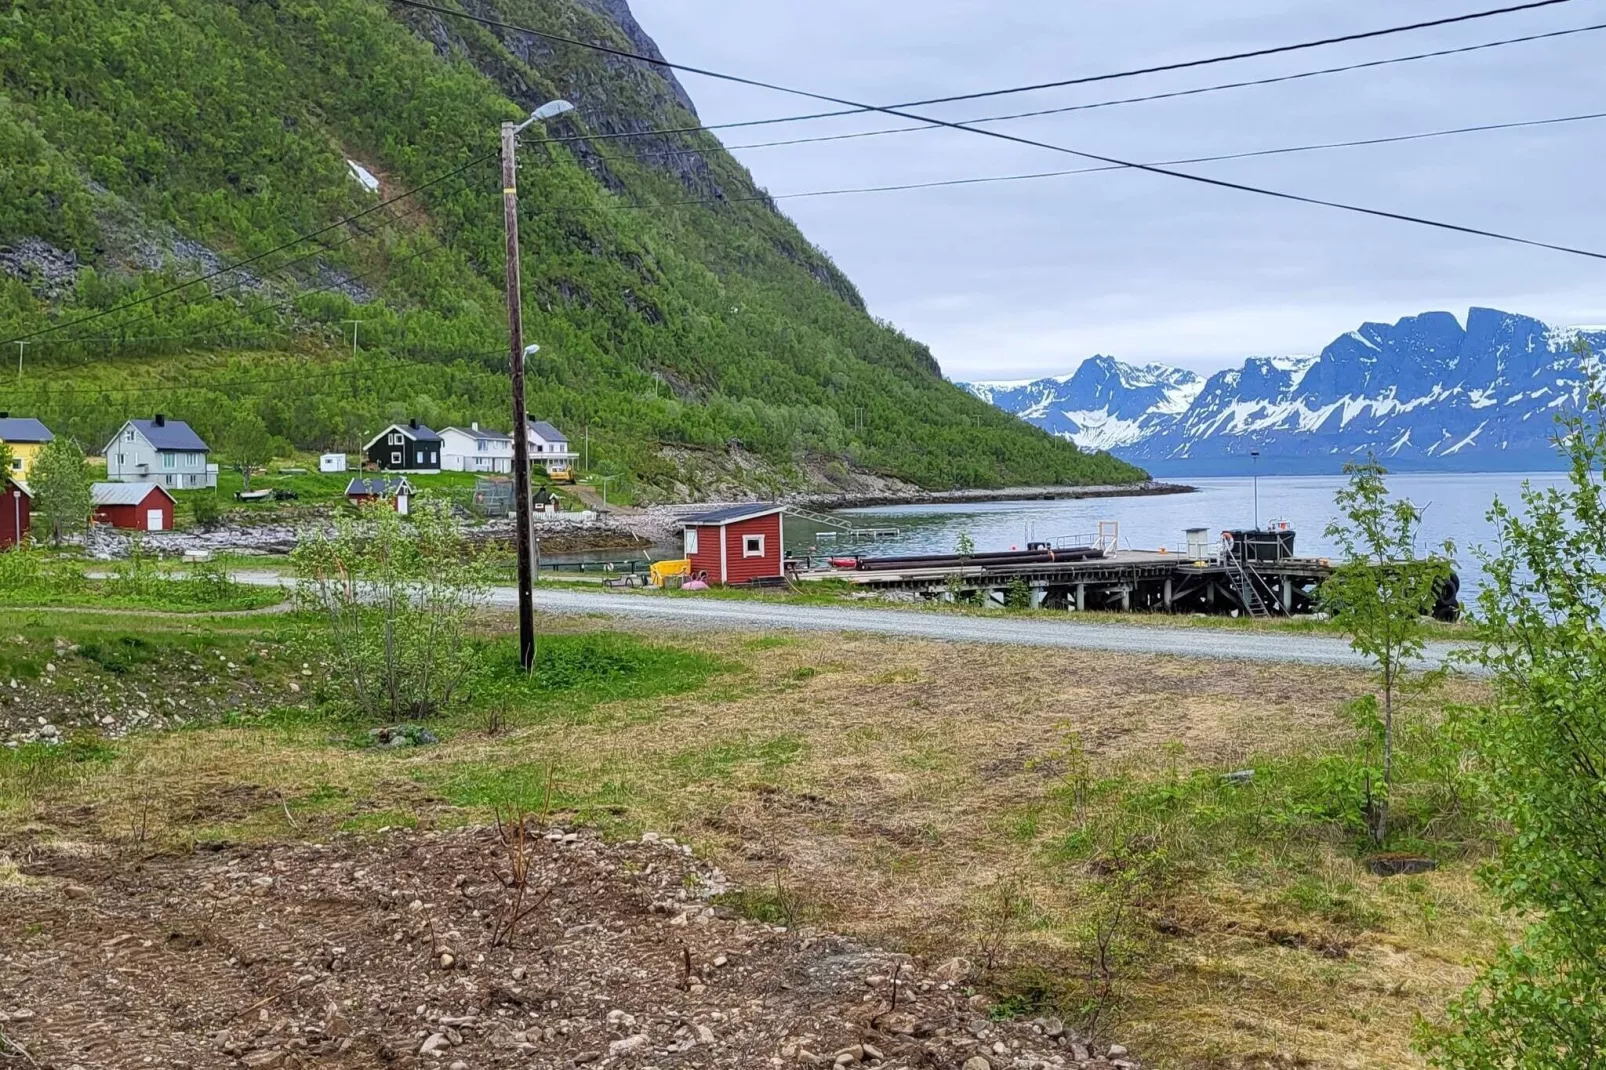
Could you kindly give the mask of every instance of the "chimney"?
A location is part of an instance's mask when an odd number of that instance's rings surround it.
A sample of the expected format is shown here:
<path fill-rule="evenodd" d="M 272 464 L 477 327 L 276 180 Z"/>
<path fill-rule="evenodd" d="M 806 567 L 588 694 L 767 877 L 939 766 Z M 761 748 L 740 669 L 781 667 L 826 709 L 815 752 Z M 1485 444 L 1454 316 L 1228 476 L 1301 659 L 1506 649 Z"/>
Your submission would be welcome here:
<path fill-rule="evenodd" d="M 416 430 L 419 426 L 419 422 L 415 417 L 409 421 L 410 428 Z"/>
<path fill-rule="evenodd" d="M 153 422 L 155 427 L 164 427 L 166 422 L 165 415 L 161 413 L 156 413 Z"/>
<path fill-rule="evenodd" d="M 480 426 L 477 421 L 473 421 L 475 422 L 471 422 L 471 430 L 477 432 L 480 430 Z"/>

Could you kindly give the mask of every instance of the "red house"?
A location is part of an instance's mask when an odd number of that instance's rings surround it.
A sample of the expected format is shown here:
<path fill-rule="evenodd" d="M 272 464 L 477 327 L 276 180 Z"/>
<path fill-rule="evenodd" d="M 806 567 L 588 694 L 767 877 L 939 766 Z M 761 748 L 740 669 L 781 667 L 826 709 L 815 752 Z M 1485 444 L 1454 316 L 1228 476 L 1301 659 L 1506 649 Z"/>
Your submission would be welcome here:
<path fill-rule="evenodd" d="M 92 487 L 93 518 L 96 522 L 117 528 L 142 531 L 167 531 L 173 529 L 175 500 L 167 490 L 155 483 L 95 483 Z"/>
<path fill-rule="evenodd" d="M 782 522 L 786 506 L 757 503 L 730 507 L 687 518 L 683 522 L 685 552 L 693 578 L 705 578 L 709 584 L 735 585 L 785 577 Z"/>
<path fill-rule="evenodd" d="M 4 476 L 0 476 L 0 550 L 20 545 L 27 538 L 31 525 L 31 494 L 26 485 Z"/>

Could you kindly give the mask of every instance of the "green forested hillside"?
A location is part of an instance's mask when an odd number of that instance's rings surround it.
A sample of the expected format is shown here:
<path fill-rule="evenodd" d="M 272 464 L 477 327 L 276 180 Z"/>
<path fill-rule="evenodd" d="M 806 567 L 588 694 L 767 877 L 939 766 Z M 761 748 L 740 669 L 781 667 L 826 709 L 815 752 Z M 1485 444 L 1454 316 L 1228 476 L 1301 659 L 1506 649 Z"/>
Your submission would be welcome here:
<path fill-rule="evenodd" d="M 644 65 L 371 0 L 13 0 L 0 10 L 0 340 L 110 309 L 276 246 L 428 182 L 425 190 L 218 279 L 35 338 L 21 351 L 23 372 L 0 375 L 0 409 L 35 415 L 97 447 L 126 416 L 162 410 L 220 438 L 238 412 L 254 409 L 276 436 L 302 449 L 354 444 L 395 416 L 508 424 L 500 185 L 494 158 L 499 123 L 557 95 L 574 100 L 579 111 L 526 136 L 520 176 L 527 336 L 544 347 L 531 368 L 531 411 L 571 428 L 591 427 L 594 461 L 652 488 L 673 480 L 663 445 L 725 450 L 735 441 L 783 472 L 807 454 L 933 486 L 1125 481 L 1141 473 L 1104 455 L 1086 455 L 947 385 L 924 347 L 870 317 L 852 284 L 766 200 L 710 133 L 648 134 L 698 123 L 681 86 Z M 651 47 L 617 0 L 474 0 L 473 11 L 631 50 Z M 348 158 L 381 177 L 378 195 L 353 178 Z"/>

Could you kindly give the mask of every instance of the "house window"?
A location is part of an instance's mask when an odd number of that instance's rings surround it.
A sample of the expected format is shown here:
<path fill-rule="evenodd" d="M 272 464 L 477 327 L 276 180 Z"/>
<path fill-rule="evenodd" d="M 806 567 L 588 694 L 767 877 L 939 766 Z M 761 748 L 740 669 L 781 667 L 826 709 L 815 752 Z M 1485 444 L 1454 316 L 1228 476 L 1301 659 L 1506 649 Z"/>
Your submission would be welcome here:
<path fill-rule="evenodd" d="M 403 436 L 399 433 L 392 433 L 389 437 L 388 444 L 393 445 L 401 445 L 403 441 Z"/>
<path fill-rule="evenodd" d="M 489 448 L 489 443 L 484 440 L 477 440 L 476 445 L 478 452 L 487 452 Z"/>
<path fill-rule="evenodd" d="M 135 439 L 135 432 L 131 427 L 124 432 L 124 442 L 133 442 Z"/>
<path fill-rule="evenodd" d="M 126 462 L 126 454 L 119 452 L 116 456 L 117 465 L 120 471 Z"/>
<path fill-rule="evenodd" d="M 764 557 L 765 536 L 761 535 L 747 535 L 743 537 L 743 558 Z"/>
<path fill-rule="evenodd" d="M 177 458 L 175 454 L 171 453 L 164 453 L 162 456 L 164 469 L 172 469 L 177 467 Z"/>
<path fill-rule="evenodd" d="M 687 528 L 684 533 L 685 553 L 689 557 L 698 553 L 698 530 L 695 528 Z"/>
<path fill-rule="evenodd" d="M 192 453 L 186 455 L 186 465 L 189 467 L 198 467 L 200 460 L 200 455 Z"/>
<path fill-rule="evenodd" d="M 170 487 L 174 487 L 178 485 L 177 481 L 179 477 L 172 475 L 164 476 L 164 484 Z"/>
<path fill-rule="evenodd" d="M 393 465 L 397 465 L 401 464 L 402 456 L 400 452 L 393 452 L 390 455 L 390 463 Z"/>
<path fill-rule="evenodd" d="M 11 464 L 12 470 L 21 471 L 23 466 L 23 459 L 19 456 L 12 458 Z"/>

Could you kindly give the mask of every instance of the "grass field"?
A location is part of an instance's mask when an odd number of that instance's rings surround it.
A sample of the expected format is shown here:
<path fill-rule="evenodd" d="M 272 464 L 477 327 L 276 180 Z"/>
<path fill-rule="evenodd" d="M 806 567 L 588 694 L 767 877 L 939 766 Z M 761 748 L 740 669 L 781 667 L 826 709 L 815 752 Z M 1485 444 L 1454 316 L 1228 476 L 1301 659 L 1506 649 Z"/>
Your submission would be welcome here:
<path fill-rule="evenodd" d="M 195 841 L 305 839 L 399 825 L 442 827 L 488 819 L 496 808 L 541 808 L 549 786 L 559 814 L 621 836 L 652 828 L 696 843 L 745 885 L 737 904 L 759 916 L 813 921 L 932 956 L 966 955 L 983 967 L 1004 1014 L 1058 1013 L 1097 1022 L 1156 1066 L 1417 1066 L 1409 1041 L 1419 1015 L 1431 1020 L 1508 930 L 1473 878 L 1487 847 L 1475 817 L 1454 811 L 1433 787 L 1401 792 L 1399 848 L 1432 855 L 1440 869 L 1417 877 L 1373 878 L 1346 803 L 1356 743 L 1343 707 L 1366 683 L 1355 673 L 912 642 L 852 634 L 794 637 L 644 631 L 595 632 L 595 621 L 547 621 L 541 673 L 509 700 L 433 722 L 440 745 L 389 751 L 366 746 L 366 727 L 317 714 L 315 692 L 274 691 L 301 677 L 265 675 L 254 707 L 179 731 L 0 752 L 0 842 L 29 836 L 128 843 L 136 828 L 143 849 L 188 849 Z M 250 633 L 230 625 L 200 641 L 193 626 L 129 618 L 150 644 L 215 642 L 232 662 Z M 53 628 L 0 611 L 0 630 Z M 1247 785 L 1221 779 L 1222 772 L 1254 769 Z M 1418 726 L 1438 715 L 1426 704 L 1411 711 Z"/>

